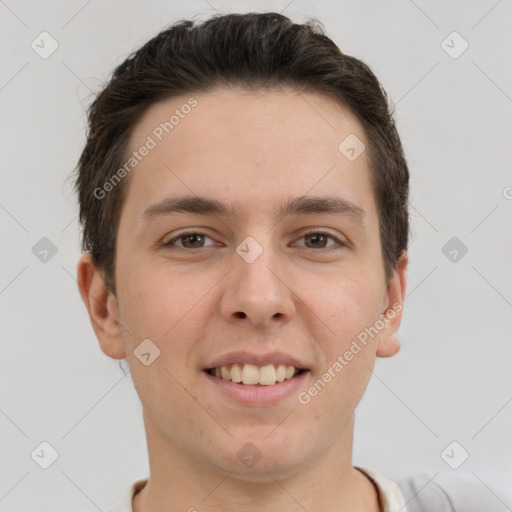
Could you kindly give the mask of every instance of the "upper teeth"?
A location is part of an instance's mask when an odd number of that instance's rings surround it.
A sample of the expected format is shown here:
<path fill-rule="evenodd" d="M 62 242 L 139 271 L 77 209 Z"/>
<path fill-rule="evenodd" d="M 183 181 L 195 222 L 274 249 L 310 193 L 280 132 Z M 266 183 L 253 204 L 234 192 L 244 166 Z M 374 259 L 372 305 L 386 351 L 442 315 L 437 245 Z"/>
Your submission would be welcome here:
<path fill-rule="evenodd" d="M 259 366 L 252 364 L 234 363 L 234 364 L 215 368 L 211 370 L 212 374 L 219 378 L 249 385 L 272 385 L 280 381 L 291 379 L 300 370 L 294 366 L 281 364 L 275 365 L 271 364 L 263 366 Z"/>

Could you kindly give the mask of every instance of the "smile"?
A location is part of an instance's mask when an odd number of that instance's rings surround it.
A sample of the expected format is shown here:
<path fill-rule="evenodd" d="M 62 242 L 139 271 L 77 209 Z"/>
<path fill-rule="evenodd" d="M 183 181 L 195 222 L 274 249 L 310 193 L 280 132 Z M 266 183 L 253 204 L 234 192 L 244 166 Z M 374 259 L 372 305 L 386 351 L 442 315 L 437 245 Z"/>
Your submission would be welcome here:
<path fill-rule="evenodd" d="M 206 370 L 209 374 L 222 380 L 245 385 L 249 385 L 270 386 L 291 379 L 305 371 L 291 365 L 277 364 L 269 364 L 262 366 L 246 363 L 236 363 Z"/>

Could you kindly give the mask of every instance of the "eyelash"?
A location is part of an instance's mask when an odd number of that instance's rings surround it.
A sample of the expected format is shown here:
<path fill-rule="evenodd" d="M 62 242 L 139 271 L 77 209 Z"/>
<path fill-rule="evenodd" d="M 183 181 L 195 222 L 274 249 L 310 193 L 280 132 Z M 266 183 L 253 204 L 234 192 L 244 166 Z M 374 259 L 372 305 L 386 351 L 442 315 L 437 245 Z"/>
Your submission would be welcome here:
<path fill-rule="evenodd" d="M 190 248 L 178 246 L 174 246 L 174 242 L 175 242 L 187 236 L 194 235 L 201 235 L 205 237 L 209 238 L 213 240 L 213 238 L 206 234 L 198 231 L 188 231 L 180 234 L 162 245 L 165 247 L 175 247 L 189 251 L 197 251 L 202 249 L 206 249 L 208 247 Z M 338 249 L 342 247 L 346 247 L 348 245 L 343 242 L 333 235 L 328 232 L 319 230 L 320 231 L 314 231 L 308 232 L 302 235 L 299 239 L 303 239 L 305 237 L 309 235 L 323 235 L 335 241 L 338 245 Z M 316 251 L 323 250 L 327 250 L 335 248 L 334 246 L 317 248 L 311 248 L 300 246 L 307 249 L 311 249 Z"/>

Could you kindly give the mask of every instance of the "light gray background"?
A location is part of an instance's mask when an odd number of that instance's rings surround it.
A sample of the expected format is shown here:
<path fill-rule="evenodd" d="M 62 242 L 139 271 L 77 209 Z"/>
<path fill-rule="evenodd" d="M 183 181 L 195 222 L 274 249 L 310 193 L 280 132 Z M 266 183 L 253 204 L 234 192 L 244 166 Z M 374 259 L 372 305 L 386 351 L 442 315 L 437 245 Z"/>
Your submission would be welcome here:
<path fill-rule="evenodd" d="M 110 73 L 130 52 L 171 22 L 188 17 L 204 18 L 215 12 L 281 11 L 296 21 L 318 16 L 340 49 L 369 63 L 396 105 L 396 118 L 410 166 L 412 178 L 411 219 L 413 227 L 407 297 L 401 334 L 402 350 L 395 358 L 377 361 L 375 372 L 357 415 L 354 462 L 397 479 L 422 470 L 435 480 L 440 472 L 464 472 L 512 511 L 512 460 L 512 344 L 510 340 L 512 293 L 511 239 L 512 193 L 511 159 L 512 114 L 512 5 L 510 1 L 333 1 L 219 2 L 215 0 L 159 1 L 85 0 L 36 2 L 0 0 L 2 62 L 0 84 L 2 166 L 0 212 L 3 237 L 0 276 L 1 327 L 0 390 L 0 508 L 3 512 L 34 510 L 104 510 L 115 501 L 135 479 L 147 476 L 148 462 L 139 402 L 130 379 L 99 349 L 75 283 L 79 245 L 76 202 L 69 179 L 84 142 L 85 109 Z M 457 471 L 449 467 L 440 454 L 454 440 L 470 453 L 468 459 Z M 45 440 L 60 456 L 46 471 L 35 463 L 30 454 Z M 49 32 L 60 47 L 44 60 L 30 46 L 42 31 Z M 467 50 L 455 60 L 440 45 L 455 30 L 470 44 Z M 48 237 L 59 251 L 44 264 L 33 254 L 32 247 L 43 237 Z M 441 250 L 454 235 L 469 248 L 467 254 L 454 263 Z M 462 41 L 451 38 L 446 42 L 457 52 Z"/>

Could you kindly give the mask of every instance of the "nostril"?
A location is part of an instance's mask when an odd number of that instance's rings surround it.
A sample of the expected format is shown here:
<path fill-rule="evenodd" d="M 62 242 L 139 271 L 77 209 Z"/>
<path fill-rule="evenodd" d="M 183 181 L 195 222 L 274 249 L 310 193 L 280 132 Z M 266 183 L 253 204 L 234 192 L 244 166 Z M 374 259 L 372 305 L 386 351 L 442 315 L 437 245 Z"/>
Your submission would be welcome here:
<path fill-rule="evenodd" d="M 239 318 L 245 318 L 246 316 L 247 315 L 243 312 L 239 312 L 235 313 L 235 316 Z"/>

